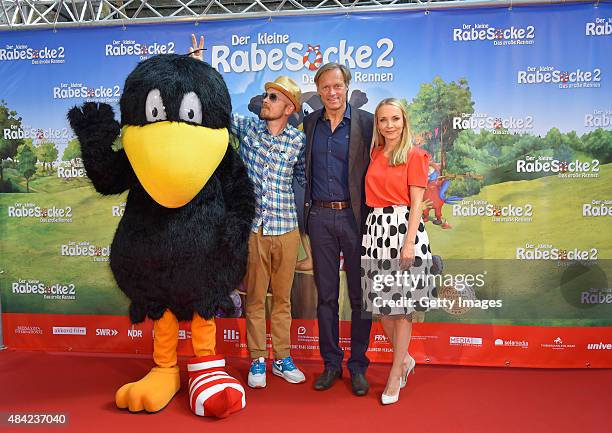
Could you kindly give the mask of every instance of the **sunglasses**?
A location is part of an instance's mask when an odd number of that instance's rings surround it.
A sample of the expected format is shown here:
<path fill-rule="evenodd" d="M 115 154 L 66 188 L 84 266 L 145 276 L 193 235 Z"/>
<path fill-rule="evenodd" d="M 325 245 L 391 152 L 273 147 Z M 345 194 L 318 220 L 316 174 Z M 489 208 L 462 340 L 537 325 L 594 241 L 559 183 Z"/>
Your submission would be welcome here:
<path fill-rule="evenodd" d="M 272 103 L 276 102 L 279 98 L 279 95 L 275 93 L 271 93 L 265 92 L 262 95 L 262 101 L 266 99 L 267 98 L 269 98 Z"/>

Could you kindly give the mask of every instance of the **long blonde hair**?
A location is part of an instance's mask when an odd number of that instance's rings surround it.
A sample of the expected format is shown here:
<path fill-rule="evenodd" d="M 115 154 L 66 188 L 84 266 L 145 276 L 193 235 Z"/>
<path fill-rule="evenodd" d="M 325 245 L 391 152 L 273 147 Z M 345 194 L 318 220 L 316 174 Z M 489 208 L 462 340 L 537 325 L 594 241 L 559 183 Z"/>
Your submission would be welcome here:
<path fill-rule="evenodd" d="M 385 98 L 377 106 L 374 113 L 373 131 L 370 155 L 371 156 L 374 149 L 380 146 L 384 147 L 385 141 L 377 126 L 378 122 L 378 111 L 382 106 L 389 105 L 396 107 L 401 111 L 403 118 L 404 125 L 401 137 L 400 142 L 393 151 L 389 159 L 389 166 L 396 166 L 406 163 L 409 151 L 410 151 L 413 145 L 413 135 L 408 113 L 407 108 L 403 102 L 396 98 Z"/>

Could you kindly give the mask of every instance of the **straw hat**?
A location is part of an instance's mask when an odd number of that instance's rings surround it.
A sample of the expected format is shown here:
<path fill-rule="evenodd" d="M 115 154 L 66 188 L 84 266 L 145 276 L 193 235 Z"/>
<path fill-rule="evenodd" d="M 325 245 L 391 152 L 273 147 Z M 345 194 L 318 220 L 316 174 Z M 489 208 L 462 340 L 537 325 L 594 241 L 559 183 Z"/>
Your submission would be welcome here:
<path fill-rule="evenodd" d="M 267 82 L 265 85 L 266 92 L 270 88 L 277 90 L 286 96 L 293 103 L 296 112 L 299 112 L 301 108 L 300 102 L 301 96 L 301 91 L 299 87 L 295 81 L 290 78 L 286 76 L 280 76 L 272 82 Z"/>

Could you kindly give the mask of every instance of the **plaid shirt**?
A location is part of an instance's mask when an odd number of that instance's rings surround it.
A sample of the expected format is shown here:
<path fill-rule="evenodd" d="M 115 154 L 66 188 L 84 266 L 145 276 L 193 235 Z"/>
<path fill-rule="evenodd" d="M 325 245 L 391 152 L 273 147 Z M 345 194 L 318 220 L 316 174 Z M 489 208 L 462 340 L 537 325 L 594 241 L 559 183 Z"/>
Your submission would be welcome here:
<path fill-rule="evenodd" d="M 271 135 L 268 130 L 266 121 L 253 117 L 246 117 L 232 113 L 231 132 L 239 141 L 239 153 L 247 169 L 248 175 L 253 183 L 256 200 L 256 215 L 252 225 L 252 232 L 257 232 L 262 225 L 264 235 L 279 235 L 292 231 L 298 227 L 296 208 L 292 183 L 294 175 L 300 185 L 305 186 L 305 134 L 288 124 L 278 136 Z"/>

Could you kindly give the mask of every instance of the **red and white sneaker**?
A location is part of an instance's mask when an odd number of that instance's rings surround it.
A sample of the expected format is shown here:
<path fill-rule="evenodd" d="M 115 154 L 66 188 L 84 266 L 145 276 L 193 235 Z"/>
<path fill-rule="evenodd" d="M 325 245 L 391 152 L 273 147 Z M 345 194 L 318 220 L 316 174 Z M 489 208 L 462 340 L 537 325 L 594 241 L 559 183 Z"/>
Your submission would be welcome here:
<path fill-rule="evenodd" d="M 213 416 L 219 418 L 224 418 L 246 407 L 245 390 L 239 381 L 228 374 L 225 370 L 225 361 L 222 355 L 211 355 L 193 358 L 188 364 L 189 380 L 189 396 L 191 409 L 197 416 Z"/>

